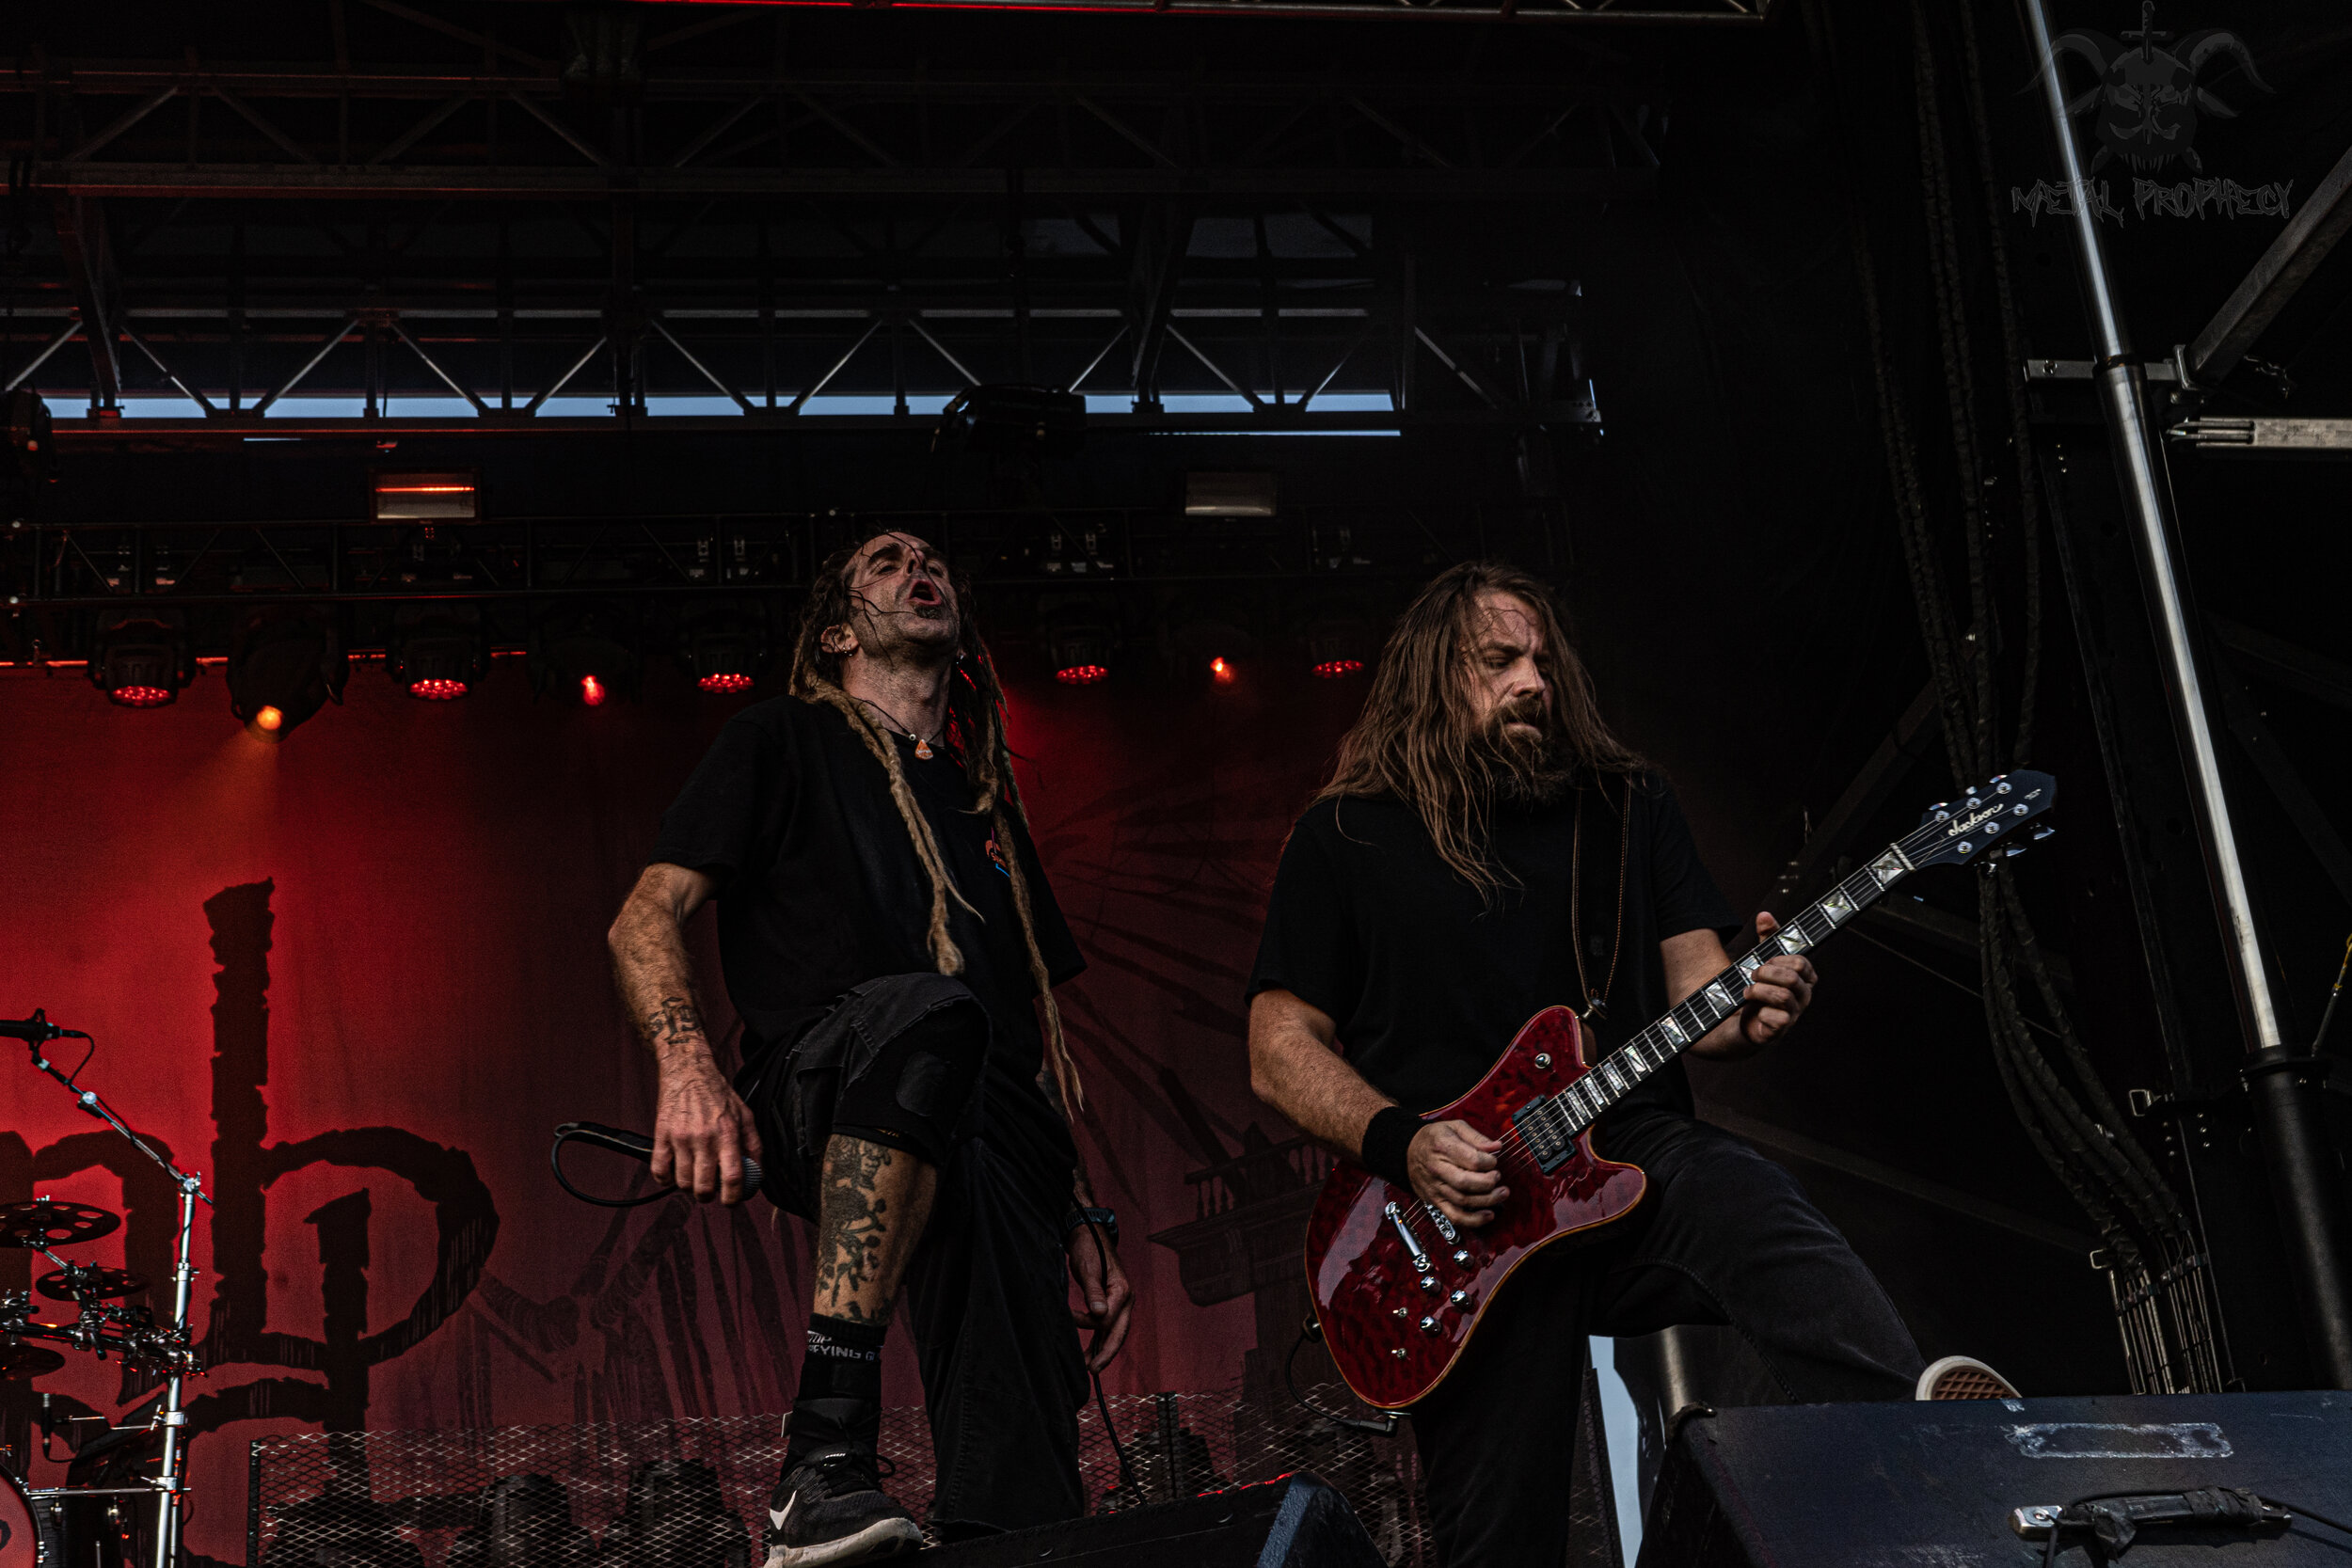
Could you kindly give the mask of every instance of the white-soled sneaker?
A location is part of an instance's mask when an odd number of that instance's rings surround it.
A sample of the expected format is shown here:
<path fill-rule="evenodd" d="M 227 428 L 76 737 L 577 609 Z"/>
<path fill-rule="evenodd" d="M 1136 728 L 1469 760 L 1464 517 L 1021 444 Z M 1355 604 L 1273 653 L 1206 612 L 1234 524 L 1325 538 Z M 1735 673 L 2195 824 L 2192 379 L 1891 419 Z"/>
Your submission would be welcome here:
<path fill-rule="evenodd" d="M 2019 1391 L 2003 1376 L 1981 1361 L 1963 1355 L 1949 1355 L 1933 1362 L 1922 1371 L 1915 1386 L 1915 1398 L 1920 1401 L 1951 1401 L 2020 1399 Z"/>
<path fill-rule="evenodd" d="M 843 1447 L 813 1452 L 787 1470 L 770 1497 L 765 1568 L 828 1568 L 832 1565 L 862 1562 L 921 1548 L 922 1535 L 916 1521 L 881 1488 L 877 1459 L 863 1449 Z"/>

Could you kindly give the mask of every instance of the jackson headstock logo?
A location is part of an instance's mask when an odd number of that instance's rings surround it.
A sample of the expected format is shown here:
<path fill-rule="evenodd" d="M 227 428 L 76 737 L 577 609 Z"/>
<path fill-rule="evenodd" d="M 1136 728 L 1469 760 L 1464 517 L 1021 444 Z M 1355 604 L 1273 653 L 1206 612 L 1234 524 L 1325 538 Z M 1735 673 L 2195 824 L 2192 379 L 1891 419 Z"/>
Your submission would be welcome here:
<path fill-rule="evenodd" d="M 2176 164 L 2193 176 L 2203 176 L 2204 163 L 2194 144 L 2204 118 L 2233 119 L 2238 112 L 2209 86 L 2235 70 L 2254 88 L 2270 93 L 2245 41 L 2228 29 L 2204 28 L 2179 38 L 2154 27 L 2155 0 L 2141 0 L 2139 28 L 2124 30 L 2122 40 L 2080 28 L 2055 39 L 2042 71 L 2060 72 L 2062 57 L 2074 55 L 2097 74 L 2096 83 L 2066 102 L 2069 120 L 2083 120 L 2096 149 L 2086 166 L 2082 190 L 2039 181 L 2028 190 L 2011 187 L 2012 211 L 2026 210 L 2036 223 L 2042 214 L 2072 215 L 2078 201 L 2100 218 L 2122 221 L 2125 211 L 2109 196 L 2109 182 L 2088 178 L 2119 162 L 2132 169 L 2132 207 L 2139 216 L 2287 216 L 2292 181 L 2249 187 L 2226 179 L 2192 178 L 2167 182 L 2156 178 Z"/>

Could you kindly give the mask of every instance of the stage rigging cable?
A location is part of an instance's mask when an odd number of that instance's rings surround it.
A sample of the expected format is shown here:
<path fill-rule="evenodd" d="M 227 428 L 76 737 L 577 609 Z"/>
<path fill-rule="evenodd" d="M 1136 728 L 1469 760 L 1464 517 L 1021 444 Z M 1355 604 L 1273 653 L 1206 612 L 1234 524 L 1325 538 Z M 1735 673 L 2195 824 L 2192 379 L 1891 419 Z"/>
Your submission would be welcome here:
<path fill-rule="evenodd" d="M 1961 215 L 1936 42 L 1925 7 L 1912 0 L 1913 78 L 1922 208 L 1966 577 L 1965 622 L 1949 593 L 1913 420 L 1885 332 L 1875 256 L 1848 170 L 1849 224 L 1904 561 L 1955 781 L 1986 776 L 2030 762 L 2044 618 L 2039 480 L 2021 373 L 2026 354 L 1997 203 L 1976 17 L 1968 6 L 1956 8 L 1965 87 L 1960 97 L 1982 201 L 1979 238 L 1999 324 L 1997 372 L 2014 476 L 2005 486 L 1990 469 L 1978 370 L 1983 362 L 1968 315 Z M 1977 878 L 1981 991 L 1995 1066 L 2028 1141 L 2102 1235 L 2106 1248 L 2091 1260 L 2106 1272 L 2133 1387 L 2142 1393 L 2220 1391 L 2226 1376 L 2197 1228 L 2097 1075 L 2060 996 L 2010 871 L 1988 860 Z M 2013 677 L 2015 720 L 2003 738 L 2002 603 L 1995 543 L 2005 522 L 2016 530 L 2022 647 Z M 1827 6 L 1806 8 L 1816 55 L 1836 83 L 1836 42 Z M 2021 968 L 2048 1017 L 2049 1028 L 2025 1017 L 2017 993 Z M 2015 502 L 1997 507 L 2000 490 L 2014 485 Z M 2057 1060 L 2033 1035 L 2054 1036 Z"/>

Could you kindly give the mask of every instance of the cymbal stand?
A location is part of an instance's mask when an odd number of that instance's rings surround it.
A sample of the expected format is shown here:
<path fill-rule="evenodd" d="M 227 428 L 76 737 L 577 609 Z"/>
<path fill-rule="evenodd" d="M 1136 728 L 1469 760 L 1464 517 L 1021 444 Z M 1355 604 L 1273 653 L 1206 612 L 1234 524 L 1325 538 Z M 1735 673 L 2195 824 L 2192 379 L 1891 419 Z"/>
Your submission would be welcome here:
<path fill-rule="evenodd" d="M 196 1202 L 214 1206 L 197 1173 L 184 1172 L 133 1131 L 94 1090 L 87 1089 L 42 1054 L 43 1038 L 86 1035 L 48 1024 L 42 1010 L 36 1008 L 31 1021 L 47 1032 L 42 1038 L 27 1038 L 33 1067 L 69 1090 L 83 1112 L 109 1125 L 165 1171 L 178 1194 L 177 1243 L 171 1326 L 183 1347 L 187 1344 L 193 1282 L 192 1242 Z M 159 1512 L 153 1568 L 174 1568 L 180 1551 L 181 1497 L 185 1490 L 186 1417 L 183 1401 L 186 1362 L 173 1361 L 160 1418 L 165 1443 L 154 1485 Z"/>

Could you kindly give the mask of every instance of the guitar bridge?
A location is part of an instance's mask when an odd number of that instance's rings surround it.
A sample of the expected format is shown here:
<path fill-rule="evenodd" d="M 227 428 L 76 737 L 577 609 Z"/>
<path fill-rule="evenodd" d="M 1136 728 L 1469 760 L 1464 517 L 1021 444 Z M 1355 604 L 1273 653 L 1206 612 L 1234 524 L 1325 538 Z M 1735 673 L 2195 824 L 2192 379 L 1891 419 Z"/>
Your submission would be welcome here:
<path fill-rule="evenodd" d="M 1574 1134 L 1565 1117 L 1549 1097 L 1539 1096 L 1520 1107 L 1513 1116 L 1513 1120 L 1541 1170 L 1548 1174 L 1566 1161 L 1575 1147 Z"/>

